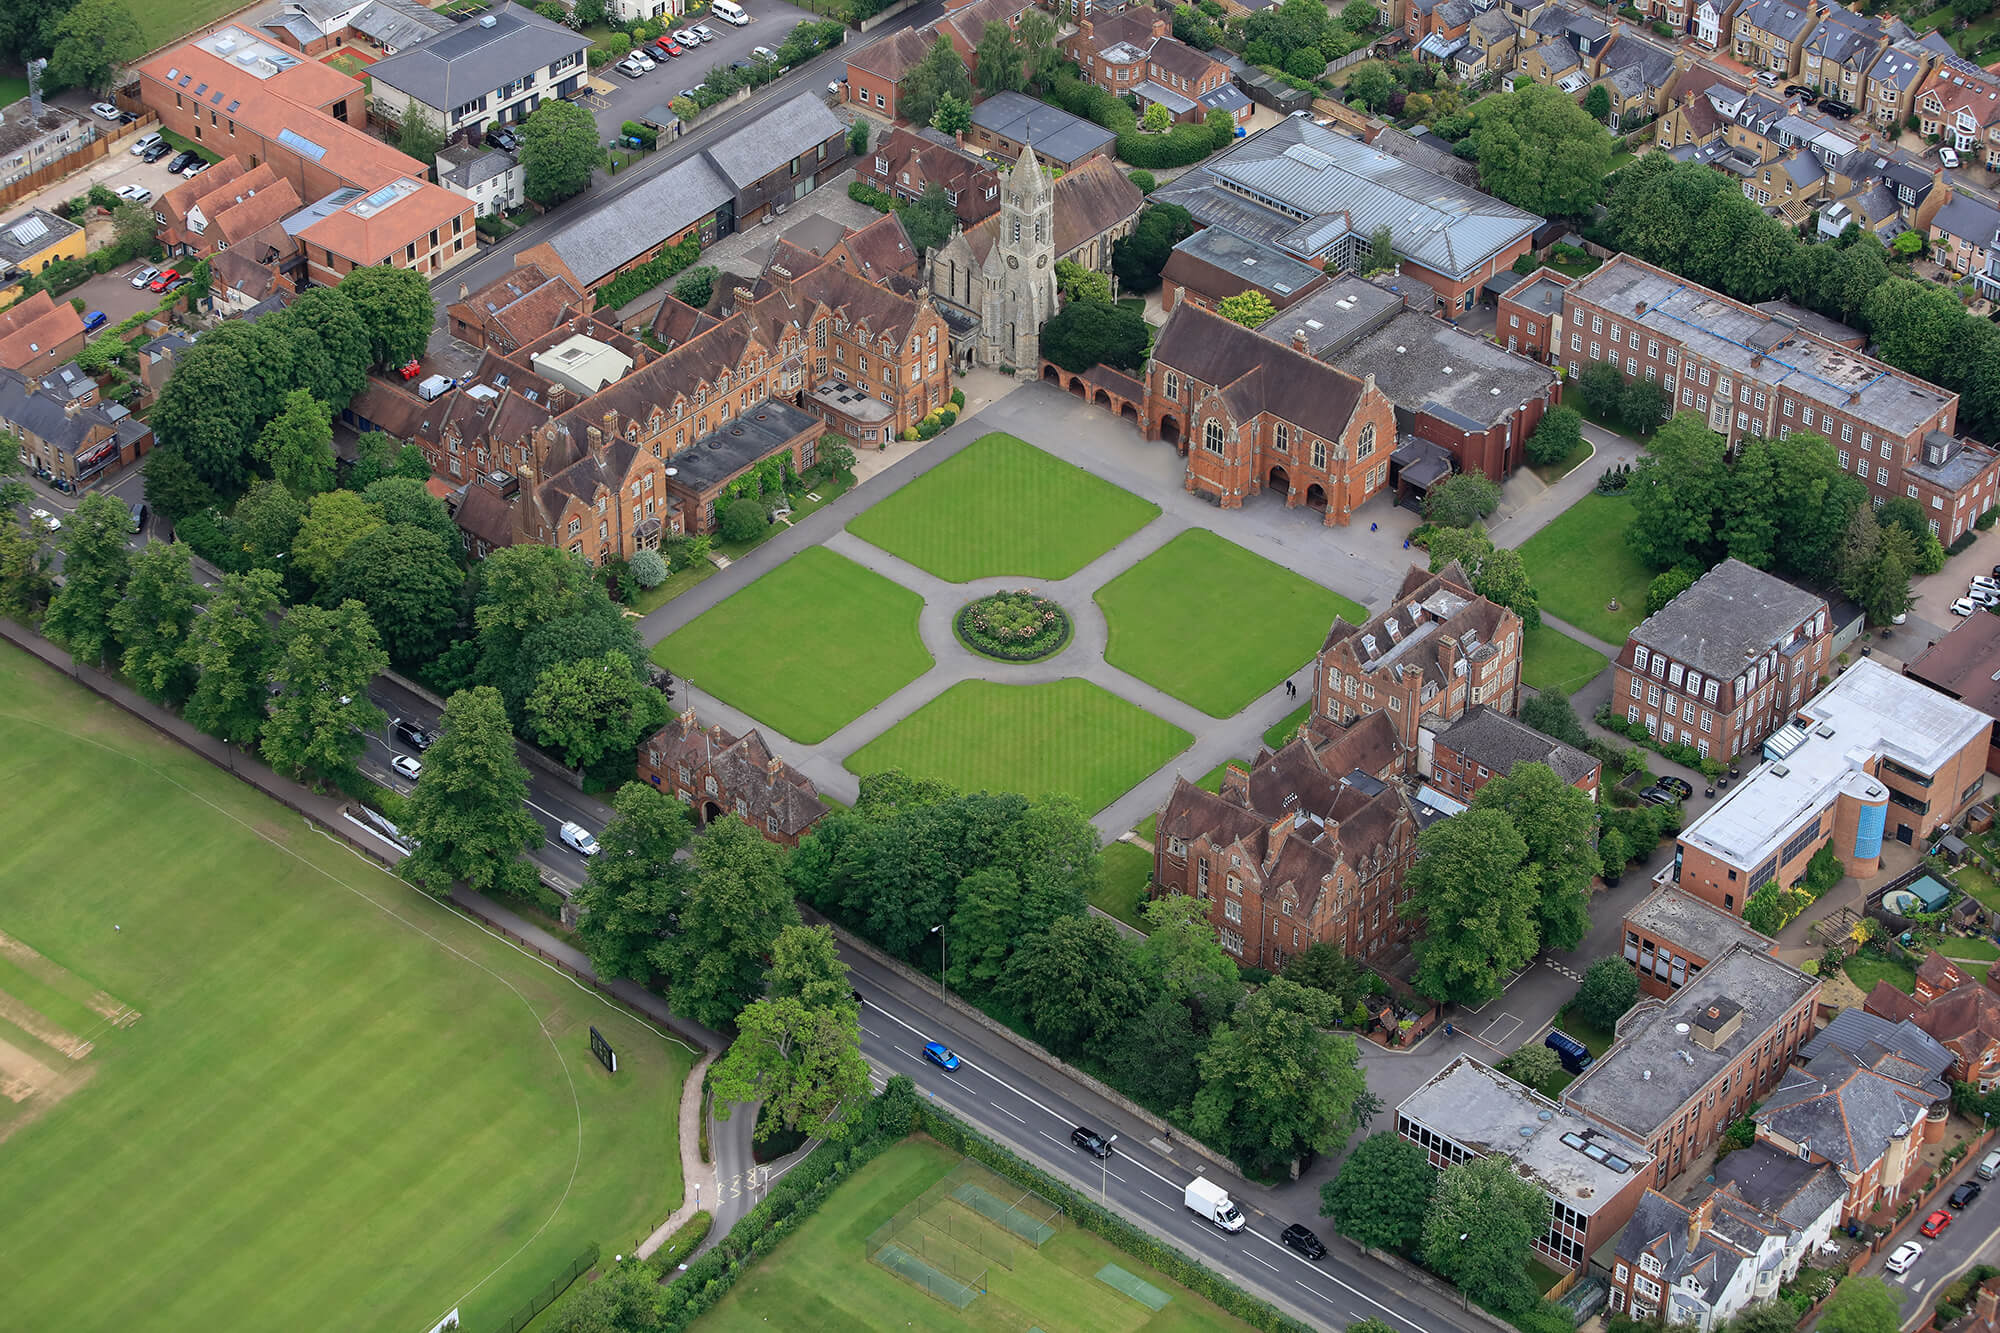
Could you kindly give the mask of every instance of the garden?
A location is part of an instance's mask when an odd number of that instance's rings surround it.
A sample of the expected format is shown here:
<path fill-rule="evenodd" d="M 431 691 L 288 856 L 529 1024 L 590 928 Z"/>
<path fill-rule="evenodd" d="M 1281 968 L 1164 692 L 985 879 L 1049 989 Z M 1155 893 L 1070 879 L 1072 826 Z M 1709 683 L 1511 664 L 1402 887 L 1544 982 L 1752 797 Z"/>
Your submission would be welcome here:
<path fill-rule="evenodd" d="M 1610 662 L 1606 656 L 1544 623 L 1525 630 L 1523 638 L 1522 677 L 1524 682 L 1538 691 L 1557 690 L 1567 695 L 1573 694 L 1603 671 Z"/>
<path fill-rule="evenodd" d="M 955 618 L 955 631 L 962 642 L 985 656 L 1008 662 L 1032 662 L 1052 656 L 1066 645 L 1073 627 L 1069 616 L 1054 602 L 1025 590 L 992 594 L 967 604 Z"/>
<path fill-rule="evenodd" d="M 1653 575 L 1624 540 L 1634 514 L 1631 502 L 1621 497 L 1592 494 L 1584 497 L 1520 546 L 1518 551 L 1540 595 L 1541 609 L 1607 644 L 1621 644 L 1644 617 L 1647 592 Z"/>

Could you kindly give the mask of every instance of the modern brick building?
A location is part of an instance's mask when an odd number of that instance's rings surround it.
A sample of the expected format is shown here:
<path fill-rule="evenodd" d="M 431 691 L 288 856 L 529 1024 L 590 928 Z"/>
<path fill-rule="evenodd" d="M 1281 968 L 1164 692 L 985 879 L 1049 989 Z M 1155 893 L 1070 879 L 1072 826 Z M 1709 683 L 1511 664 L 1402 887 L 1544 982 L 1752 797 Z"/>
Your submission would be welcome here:
<path fill-rule="evenodd" d="M 1795 711 L 1795 720 L 1766 743 L 1766 762 L 1699 815 L 1679 834 L 1673 875 L 1684 890 L 1739 916 L 1747 896 L 1766 883 L 1796 884 L 1815 851 L 1831 842 L 1847 873 L 1863 880 L 1880 873 L 1884 837 L 1911 845 L 1951 821 L 1976 797 L 1983 782 L 1993 719 L 1864 657 Z"/>
<path fill-rule="evenodd" d="M 1623 957 L 1636 968 L 1642 993 L 1664 999 L 1681 989 L 1730 948 L 1739 944 L 1765 952 L 1775 951 L 1776 942 L 1749 927 L 1739 918 L 1669 884 L 1660 886 L 1624 917 Z"/>
<path fill-rule="evenodd" d="M 1833 671 L 1829 612 L 1825 600 L 1732 558 L 1723 561 L 1631 632 L 1615 663 L 1611 706 L 1664 742 L 1690 745 L 1704 757 L 1728 758 L 1754 751 Z"/>
<path fill-rule="evenodd" d="M 687 804 L 700 828 L 728 815 L 739 817 L 770 841 L 794 848 L 827 809 L 811 780 L 773 753 L 755 728 L 738 737 L 717 724 L 703 730 L 691 709 L 639 743 L 637 777 Z"/>
<path fill-rule="evenodd" d="M 1518 709 L 1521 626 L 1516 613 L 1474 594 L 1461 568 L 1455 563 L 1434 574 L 1413 565 L 1389 608 L 1358 627 L 1336 620 L 1315 664 L 1311 716 L 1347 727 L 1370 714 L 1386 713 L 1400 745 L 1415 753 L 1420 745 L 1420 729 L 1452 723 L 1481 704 L 1508 715 Z"/>
<path fill-rule="evenodd" d="M 1302 346 L 1274 344 L 1253 331 L 1190 303 L 1178 304 L 1157 339 L 1147 376 L 1146 435 L 1177 445 L 1186 460 L 1184 485 L 1188 491 L 1213 498 L 1223 508 L 1241 508 L 1247 497 L 1270 491 L 1283 498 L 1286 507 L 1308 506 L 1322 512 L 1325 525 L 1346 525 L 1355 510 L 1385 487 L 1396 436 L 1395 406 L 1370 377 L 1361 378 L 1311 357 Z"/>
<path fill-rule="evenodd" d="M 1942 638 L 1933 642 L 1904 667 L 1904 674 L 1948 698 L 1960 701 L 1989 716 L 2000 716 L 2000 618 L 1979 615 L 1966 616 Z M 1986 770 L 2000 775 L 2000 744 L 1990 744 L 1986 761 Z"/>
<path fill-rule="evenodd" d="M 1730 1123 L 1777 1086 L 1799 1045 L 1811 1035 L 1820 982 L 1762 951 L 1738 943 L 1668 1000 L 1644 999 L 1618 1022 L 1618 1039 L 1608 1051 L 1563 1091 L 1562 1100 L 1569 1109 L 1640 1144 L 1652 1160 L 1652 1186 L 1663 1186 L 1712 1147 Z"/>
<path fill-rule="evenodd" d="M 1633 1214 L 1652 1174 L 1650 1154 L 1637 1142 L 1602 1128 L 1469 1056 L 1461 1054 L 1397 1106 L 1397 1134 L 1424 1150 L 1433 1166 L 1441 1170 L 1478 1158 L 1498 1157 L 1548 1197 L 1552 1207 L 1550 1228 L 1532 1243 L 1539 1256 L 1567 1271 L 1583 1269 L 1592 1255 L 1610 1243 Z"/>
<path fill-rule="evenodd" d="M 1565 345 L 1558 357 L 1573 380 L 1597 362 L 1616 364 L 1626 378 L 1660 383 L 1679 410 L 1696 412 L 1732 444 L 1748 433 L 1774 438 L 1797 430 L 1814 432 L 1832 443 L 1842 468 L 1866 483 L 1877 498 L 1906 495 L 1923 505 L 1941 542 L 1949 545 L 1995 502 L 2000 454 L 1954 436 L 1957 396 L 1817 334 L 1621 254 L 1568 288 L 1564 300 Z"/>
<path fill-rule="evenodd" d="M 1252 769 L 1229 765 L 1219 793 L 1209 793 L 1180 777 L 1159 819 L 1155 840 L 1154 891 L 1204 900 L 1224 949 L 1245 964 L 1274 972 L 1299 951 L 1319 941 L 1332 942 L 1348 957 L 1385 962 L 1405 953 L 1413 925 L 1396 910 L 1408 895 L 1403 882 L 1415 845 L 1417 822 L 1397 782 L 1405 767 L 1405 754 L 1386 718 L 1369 717 L 1346 729 L 1309 729 L 1276 754 L 1262 753 Z"/>
<path fill-rule="evenodd" d="M 1563 294 L 1572 279 L 1545 266 L 1527 276 L 1497 298 L 1495 341 L 1504 341 L 1507 349 L 1538 360 L 1551 360 L 1551 351 L 1562 344 Z"/>
<path fill-rule="evenodd" d="M 1508 776 L 1518 764 L 1537 763 L 1547 766 L 1563 780 L 1597 801 L 1602 767 L 1595 757 L 1543 734 L 1505 714 L 1483 704 L 1472 707 L 1455 720 L 1442 725 L 1426 724 L 1419 729 L 1419 772 L 1449 796 L 1469 804 L 1478 791 L 1494 778 Z"/>
<path fill-rule="evenodd" d="M 452 141 L 481 136 L 488 127 L 520 124 L 543 102 L 569 97 L 587 82 L 587 52 L 592 40 L 519 4 L 501 3 L 451 30 L 424 39 L 411 48 L 375 62 L 368 69 L 373 97 L 391 122 L 399 122 L 414 107 Z"/>

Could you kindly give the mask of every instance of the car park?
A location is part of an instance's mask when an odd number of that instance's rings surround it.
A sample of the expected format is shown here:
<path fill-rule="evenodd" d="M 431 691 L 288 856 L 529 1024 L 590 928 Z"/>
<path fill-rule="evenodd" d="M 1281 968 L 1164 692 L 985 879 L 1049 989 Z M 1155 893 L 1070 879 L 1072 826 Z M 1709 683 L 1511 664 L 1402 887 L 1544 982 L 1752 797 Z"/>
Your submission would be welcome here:
<path fill-rule="evenodd" d="M 1325 1256 L 1327 1252 L 1325 1246 L 1313 1231 L 1301 1224 L 1294 1223 L 1287 1226 L 1281 1234 L 1282 1242 L 1308 1259 L 1317 1260 Z"/>
<path fill-rule="evenodd" d="M 163 142 L 159 133 L 154 132 L 140 136 L 134 143 L 129 150 L 132 156 L 142 156 L 155 146 Z"/>
<path fill-rule="evenodd" d="M 130 285 L 135 289 L 145 287 L 157 277 L 160 270 L 152 266 L 143 266 L 133 274 L 130 280 Z"/>
<path fill-rule="evenodd" d="M 391 767 L 400 775 L 412 781 L 419 781 L 422 765 L 420 760 L 413 756 L 397 754 L 391 758 Z"/>
<path fill-rule="evenodd" d="M 141 205 L 150 201 L 153 193 L 147 188 L 136 184 L 128 184 L 118 187 L 115 192 L 119 197 Z"/>
<path fill-rule="evenodd" d="M 1965 1181 L 1956 1187 L 1948 1198 L 1948 1205 L 1954 1209 L 1963 1209 L 1976 1199 L 1983 1190 L 1983 1186 L 1978 1181 Z"/>
<path fill-rule="evenodd" d="M 1921 1234 L 1927 1237 L 1936 1238 L 1949 1228 L 1954 1219 L 1950 1212 L 1941 1209 L 1931 1212 L 1920 1228 Z"/>
<path fill-rule="evenodd" d="M 1939 156 L 1941 163 L 1948 168 L 1957 168 L 1962 164 L 1959 155 L 1954 149 L 1947 147 L 1939 147 Z"/>
<path fill-rule="evenodd" d="M 1668 775 L 1656 779 L 1653 785 L 1670 792 L 1680 799 L 1685 800 L 1691 798 L 1693 794 L 1692 785 L 1685 780 L 1676 776 Z"/>
<path fill-rule="evenodd" d="M 633 50 L 627 58 L 642 69 L 649 72 L 657 67 L 655 63 L 643 50 Z"/>
<path fill-rule="evenodd" d="M 171 145 L 162 140 L 154 143 L 145 149 L 141 155 L 142 162 L 149 164 L 156 162 L 174 151 Z"/>
<path fill-rule="evenodd" d="M 391 733 L 400 741 L 419 753 L 426 751 L 435 741 L 434 735 L 416 724 L 398 716 L 391 723 Z"/>
<path fill-rule="evenodd" d="M 949 1072 L 958 1070 L 960 1064 L 960 1058 L 941 1042 L 927 1041 L 923 1048 L 923 1055 L 926 1060 Z"/>
<path fill-rule="evenodd" d="M 1091 1129 L 1081 1126 L 1072 1128 L 1070 1139 L 1073 1146 L 1097 1158 L 1108 1158 L 1112 1153 L 1111 1142 Z"/>
<path fill-rule="evenodd" d="M 59 531 L 62 527 L 60 520 L 45 509 L 35 508 L 30 511 L 31 520 L 38 526 L 44 527 L 50 531 Z"/>
<path fill-rule="evenodd" d="M 89 310 L 82 321 L 85 332 L 93 332 L 106 326 L 110 319 L 103 310 Z"/>
<path fill-rule="evenodd" d="M 1961 598 L 1951 604 L 1950 609 L 1951 613 L 1963 617 L 1970 616 L 1978 609 L 1974 602 L 1966 598 Z"/>
<path fill-rule="evenodd" d="M 594 836 L 580 825 L 566 820 L 559 829 L 559 835 L 562 841 L 574 850 L 587 857 L 598 855 L 599 845 Z"/>
<path fill-rule="evenodd" d="M 689 29 L 674 30 L 670 35 L 672 40 L 684 48 L 692 47 L 699 45 L 700 39 Z"/>
<path fill-rule="evenodd" d="M 113 103 L 99 101 L 91 105 L 91 109 L 94 114 L 103 119 L 114 122 L 119 121 L 121 114 L 120 109 Z"/>

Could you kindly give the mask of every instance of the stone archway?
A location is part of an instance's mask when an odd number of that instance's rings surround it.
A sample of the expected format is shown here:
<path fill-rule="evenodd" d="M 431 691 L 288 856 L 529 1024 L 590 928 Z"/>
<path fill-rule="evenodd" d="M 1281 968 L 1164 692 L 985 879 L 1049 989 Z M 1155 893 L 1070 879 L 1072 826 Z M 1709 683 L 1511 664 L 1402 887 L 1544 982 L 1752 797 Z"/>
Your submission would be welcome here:
<path fill-rule="evenodd" d="M 1159 426 L 1161 439 L 1168 444 L 1179 445 L 1181 441 L 1181 427 L 1175 416 L 1171 414 L 1164 414 L 1161 419 Z"/>
<path fill-rule="evenodd" d="M 1100 388 L 1095 391 L 1092 401 L 1093 405 L 1110 409 L 1112 405 L 1111 397 L 1104 389 Z"/>
<path fill-rule="evenodd" d="M 704 803 L 703 810 L 703 826 L 711 825 L 723 816 L 724 812 L 718 804 L 712 800 Z"/>
<path fill-rule="evenodd" d="M 1043 380 L 1060 386 L 1061 382 L 1061 374 L 1053 364 L 1044 364 L 1042 375 Z"/>
<path fill-rule="evenodd" d="M 1316 509 L 1325 510 L 1328 504 L 1328 497 L 1323 487 L 1318 483 L 1313 483 L 1308 486 L 1305 499 L 1306 504 Z"/>
<path fill-rule="evenodd" d="M 1282 498 L 1289 499 L 1291 489 L 1288 471 L 1282 466 L 1273 466 L 1268 473 L 1266 481 L 1266 490 Z"/>
<path fill-rule="evenodd" d="M 1069 383 L 1069 392 L 1081 400 L 1088 400 L 1088 391 L 1084 381 L 1080 376 L 1072 376 Z"/>

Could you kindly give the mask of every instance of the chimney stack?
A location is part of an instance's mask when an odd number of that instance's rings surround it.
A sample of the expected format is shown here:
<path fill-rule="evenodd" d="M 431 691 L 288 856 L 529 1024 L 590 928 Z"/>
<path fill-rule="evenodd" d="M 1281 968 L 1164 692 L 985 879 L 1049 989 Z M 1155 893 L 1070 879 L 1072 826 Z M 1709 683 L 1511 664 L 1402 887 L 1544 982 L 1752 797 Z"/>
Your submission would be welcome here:
<path fill-rule="evenodd" d="M 1688 1248 L 1692 1252 L 1711 1224 L 1716 1192 L 1712 1190 L 1690 1210 Z"/>
<path fill-rule="evenodd" d="M 1292 349 L 1301 354 L 1310 355 L 1310 349 L 1304 328 L 1294 329 L 1291 340 Z"/>
<path fill-rule="evenodd" d="M 1226 800 L 1246 809 L 1250 807 L 1249 771 L 1239 764 L 1231 761 L 1225 770 L 1220 795 Z"/>

